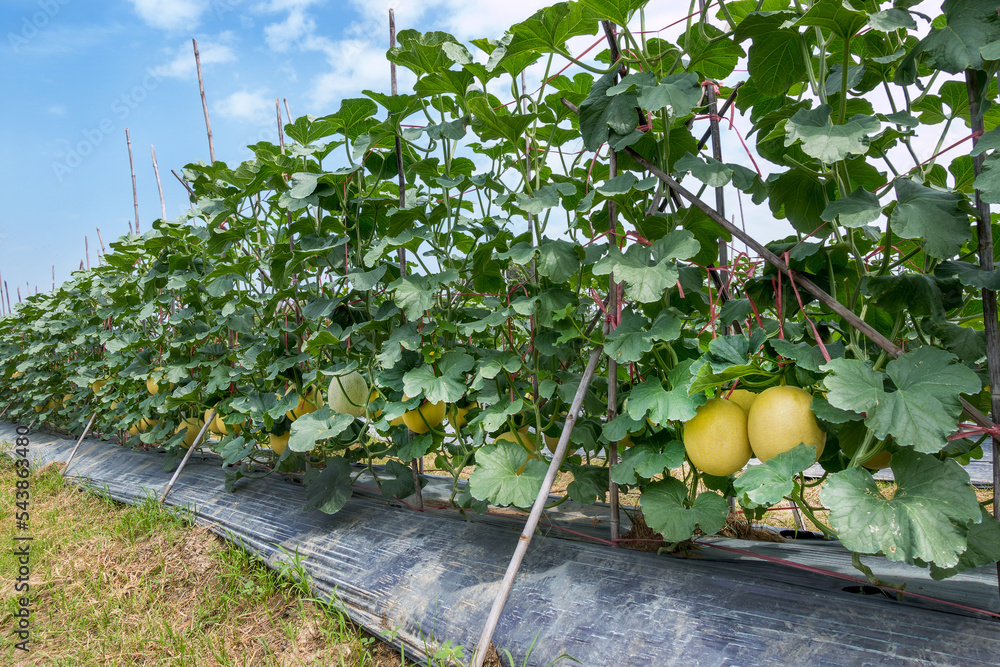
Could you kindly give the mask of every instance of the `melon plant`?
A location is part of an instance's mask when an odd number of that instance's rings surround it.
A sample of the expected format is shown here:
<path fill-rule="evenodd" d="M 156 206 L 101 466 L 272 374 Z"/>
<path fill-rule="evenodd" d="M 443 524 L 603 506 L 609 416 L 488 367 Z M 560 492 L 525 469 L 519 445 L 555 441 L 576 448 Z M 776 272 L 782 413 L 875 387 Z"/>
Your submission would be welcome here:
<path fill-rule="evenodd" d="M 32 295 L 0 322 L 1 395 L 10 417 L 80 428 L 95 411 L 103 434 L 155 415 L 160 420 L 138 438 L 183 454 L 177 430 L 190 406 L 219 406 L 235 428 L 205 445 L 229 464 L 245 463 L 273 471 L 324 470 L 304 477 L 311 508 L 336 513 L 350 495 L 355 463 L 377 475 L 388 498 L 412 494 L 410 462 L 425 457 L 456 478 L 473 465 L 468 491 L 450 499 L 463 510 L 531 505 L 543 482 L 548 452 L 507 441 L 517 433 L 556 438 L 561 422 L 574 424 L 564 462 L 568 497 L 583 504 L 607 500 L 611 484 L 636 493 L 648 524 L 673 543 L 722 529 L 731 497 L 752 517 L 792 498 L 821 530 L 862 554 L 880 554 L 946 576 L 1000 559 L 1000 525 L 978 501 L 960 464 L 982 454 L 982 436 L 952 439 L 960 424 L 994 408 L 989 387 L 1000 387 L 1000 362 L 987 363 L 987 337 L 997 338 L 991 204 L 1000 203 L 997 85 L 1000 27 L 994 2 L 948 0 L 934 18 L 911 10 L 910 3 L 734 0 L 713 6 L 655 34 L 648 30 L 646 3 L 581 0 L 544 8 L 513 25 L 502 39 L 464 42 L 447 33 L 401 30 L 387 60 L 409 72 L 413 88 L 395 96 L 373 89 L 322 116 L 306 115 L 284 125 L 284 145 L 261 141 L 242 164 L 192 162 L 180 172 L 192 194 L 190 212 L 111 242 L 103 264 L 77 273 L 49 294 Z M 741 437 L 723 458 L 688 427 L 734 390 L 755 393 L 747 439 L 764 463 L 744 467 Z M 790 232 L 765 245 L 746 235 L 714 201 L 756 203 Z M 701 138 L 728 105 L 721 131 L 751 152 L 717 156 Z M 892 498 L 881 494 L 866 466 L 885 453 L 899 484 Z M 818 462 L 824 481 L 821 506 L 806 498 L 801 473 Z M 766 399 L 769 393 L 812 397 L 791 419 Z M 580 388 L 592 350 L 601 355 L 596 380 Z M 32 410 L 70 392 L 73 410 Z M 768 429 L 779 421 L 793 423 L 780 447 Z M 473 406 L 473 410 L 442 427 L 449 406 Z M 156 368 L 166 376 L 153 393 L 144 386 Z M 581 412 L 562 418 L 580 389 Z M 228 472 L 229 488 L 249 468 Z"/>

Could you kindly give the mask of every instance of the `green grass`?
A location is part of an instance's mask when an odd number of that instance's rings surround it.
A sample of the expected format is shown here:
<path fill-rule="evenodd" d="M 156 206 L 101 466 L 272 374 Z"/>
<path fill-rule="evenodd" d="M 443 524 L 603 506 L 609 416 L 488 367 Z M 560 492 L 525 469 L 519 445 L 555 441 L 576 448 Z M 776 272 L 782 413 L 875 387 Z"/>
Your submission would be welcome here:
<path fill-rule="evenodd" d="M 85 492 L 64 484 L 58 473 L 52 468 L 31 475 L 31 594 L 34 599 L 31 650 L 27 655 L 5 641 L 3 651 L 15 664 L 40 665 L 164 664 L 175 665 L 329 665 L 357 667 L 394 667 L 404 664 L 397 651 L 359 630 L 337 609 L 312 598 L 300 561 L 290 553 L 290 564 L 278 572 L 253 555 L 192 524 L 184 510 L 164 507 L 151 497 L 134 506 L 121 505 L 99 492 Z M 0 630 L 7 639 L 14 624 L 16 560 L 10 549 L 0 550 Z M 0 457 L 0 514 L 5 520 L 0 531 L 6 544 L 13 543 L 16 475 L 11 459 Z"/>

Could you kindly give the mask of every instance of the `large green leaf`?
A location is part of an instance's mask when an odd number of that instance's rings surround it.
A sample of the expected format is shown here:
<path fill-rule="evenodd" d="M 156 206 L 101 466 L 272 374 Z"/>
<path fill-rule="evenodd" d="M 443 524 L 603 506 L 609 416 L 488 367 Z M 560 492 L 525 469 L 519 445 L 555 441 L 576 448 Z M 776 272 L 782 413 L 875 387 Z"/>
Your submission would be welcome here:
<path fill-rule="evenodd" d="M 585 148 L 590 151 L 596 151 L 608 140 L 629 135 L 638 125 L 638 116 L 636 111 L 637 99 L 634 92 L 626 92 L 615 95 L 606 94 L 617 82 L 617 72 L 610 72 L 594 82 L 587 97 L 579 106 L 579 118 L 580 128 Z"/>
<path fill-rule="evenodd" d="M 656 112 L 666 108 L 670 118 L 682 118 L 690 114 L 693 109 L 700 104 L 703 91 L 697 76 L 692 73 L 680 73 L 670 75 L 651 85 L 637 85 L 637 100 L 639 107 L 649 111 Z"/>
<path fill-rule="evenodd" d="M 653 259 L 651 248 L 638 244 L 632 244 L 622 254 L 615 245 L 610 248 L 609 253 L 594 265 L 593 272 L 597 275 L 607 275 L 613 272 L 616 280 L 625 283 L 627 293 L 630 298 L 643 303 L 659 301 L 677 282 L 678 274 L 676 265 L 670 261 L 657 261 Z"/>
<path fill-rule="evenodd" d="M 985 508 L 981 508 L 981 521 L 971 524 L 967 535 L 968 547 L 960 556 L 957 565 L 947 568 L 943 568 L 933 563 L 930 568 L 932 578 L 938 580 L 950 577 L 962 572 L 992 564 L 1000 560 L 1000 523 Z"/>
<path fill-rule="evenodd" d="M 708 156 L 704 160 L 689 153 L 685 153 L 674 165 L 676 171 L 689 172 L 697 179 L 709 187 L 721 187 L 729 183 L 733 176 L 733 170 L 727 165 Z"/>
<path fill-rule="evenodd" d="M 952 355 L 940 349 L 926 346 L 904 354 L 887 365 L 886 370 L 896 389 L 889 392 L 885 391 L 885 375 L 868 367 L 863 361 L 852 359 L 835 359 L 821 367 L 830 374 L 823 380 L 828 390 L 827 399 L 833 406 L 859 413 L 868 413 L 865 422 L 880 440 L 892 434 L 900 445 L 913 446 L 918 452 L 935 453 L 947 445 L 947 439 L 956 429 L 961 413 L 960 394 L 976 394 L 982 388 L 979 378 L 971 369 L 954 361 Z"/>
<path fill-rule="evenodd" d="M 616 329 L 608 334 L 605 341 L 605 352 L 620 364 L 638 361 L 652 349 L 654 341 L 669 341 L 678 338 L 681 332 L 681 320 L 671 312 L 664 310 L 651 325 L 645 317 L 631 312 L 624 312 L 622 321 Z"/>
<path fill-rule="evenodd" d="M 874 194 L 859 186 L 847 196 L 828 202 L 819 218 L 830 223 L 836 219 L 843 227 L 854 228 L 866 225 L 878 219 L 882 211 L 878 198 Z"/>
<path fill-rule="evenodd" d="M 980 191 L 980 196 L 983 201 L 990 203 L 1000 203 L 1000 156 L 995 152 L 987 156 L 983 163 L 981 173 L 974 179 L 974 187 Z"/>
<path fill-rule="evenodd" d="M 691 507 L 686 507 L 687 495 L 687 487 L 680 481 L 674 478 L 668 478 L 645 487 L 639 501 L 646 523 L 655 531 L 662 534 L 666 542 L 679 542 L 691 538 L 697 526 L 706 535 L 715 534 L 724 527 L 728 513 L 728 506 L 724 498 L 719 494 L 709 491 L 699 494 Z"/>
<path fill-rule="evenodd" d="M 419 76 L 448 69 L 454 62 L 443 48 L 444 43 L 457 43 L 456 38 L 447 33 L 438 31 L 423 33 L 410 29 L 399 31 L 396 36 L 398 44 L 387 52 L 387 58 L 391 61 L 410 70 Z"/>
<path fill-rule="evenodd" d="M 794 489 L 794 477 L 800 472 L 811 466 L 816 461 L 816 448 L 801 443 L 793 449 L 780 453 L 762 464 L 748 467 L 733 483 L 742 506 L 750 508 L 775 505 Z"/>
<path fill-rule="evenodd" d="M 818 27 L 832 32 L 843 39 L 851 39 L 868 21 L 868 17 L 865 13 L 848 9 L 842 0 L 819 0 L 806 12 L 796 25 Z"/>
<path fill-rule="evenodd" d="M 650 479 L 657 475 L 661 475 L 667 470 L 680 467 L 683 463 L 685 454 L 683 444 L 679 441 L 673 440 L 668 443 L 661 452 L 659 447 L 651 443 L 642 443 L 626 450 L 622 456 L 621 462 L 612 466 L 611 479 L 619 484 L 633 485 L 637 483 L 638 478 Z"/>
<path fill-rule="evenodd" d="M 542 484 L 547 468 L 544 463 L 536 459 L 528 460 L 527 451 L 517 443 L 503 441 L 497 444 L 483 447 L 476 454 L 476 467 L 469 479 L 469 488 L 472 496 L 480 500 L 487 500 L 496 505 L 514 505 L 520 507 L 528 507 L 535 501 Z M 517 472 L 523 465 L 524 469 L 522 473 Z"/>
<path fill-rule="evenodd" d="M 803 151 L 808 155 L 828 164 L 840 161 L 851 155 L 862 155 L 867 153 L 867 137 L 879 131 L 881 123 L 873 116 L 855 115 L 842 125 L 831 125 L 829 115 L 832 109 L 827 105 L 822 105 L 814 110 L 799 109 L 785 124 L 785 145 L 790 146 L 801 139 Z"/>
<path fill-rule="evenodd" d="M 981 48 L 1000 39 L 1000 20 L 997 15 L 997 6 L 995 0 L 945 0 L 942 6 L 946 21 L 944 27 L 934 27 L 907 55 L 897 68 L 895 81 L 903 86 L 913 83 L 916 78 L 916 62 L 921 60 L 927 67 L 953 73 L 959 73 L 968 69 L 983 69 L 984 65 Z"/>
<path fill-rule="evenodd" d="M 524 21 L 514 25 L 509 29 L 513 36 L 506 48 L 505 58 L 509 58 L 525 52 L 544 53 L 561 52 L 566 50 L 566 40 L 575 36 L 596 34 L 599 23 L 586 13 L 581 3 L 560 2 L 540 10 Z"/>
<path fill-rule="evenodd" d="M 795 12 L 779 11 L 771 12 L 750 12 L 738 26 L 733 37 L 738 44 L 746 39 L 752 39 L 752 44 L 748 52 L 748 68 L 750 77 L 761 94 L 767 97 L 776 97 L 783 96 L 792 84 L 799 82 L 807 73 L 798 31 L 783 27 L 787 20 L 796 18 Z"/>
<path fill-rule="evenodd" d="M 854 467 L 831 475 L 821 490 L 821 501 L 830 511 L 830 522 L 843 544 L 852 551 L 871 554 L 883 554 L 888 559 L 912 564 L 919 560 L 943 568 L 955 568 L 962 553 L 966 551 L 970 522 L 979 522 L 982 517 L 974 489 L 968 484 L 969 474 L 952 460 L 941 461 L 929 454 L 903 449 L 893 453 L 891 466 L 897 487 L 891 498 L 887 498 L 879 488 L 870 472 L 860 467 Z"/>
<path fill-rule="evenodd" d="M 493 108 L 488 98 L 484 96 L 470 97 L 467 103 L 474 116 L 473 127 L 477 134 L 484 140 L 504 139 L 515 144 L 521 139 L 527 127 L 535 120 L 535 114 L 499 114 Z"/>
<path fill-rule="evenodd" d="M 610 21 L 620 26 L 626 25 L 634 12 L 646 4 L 647 0 L 580 0 L 579 4 L 589 9 L 597 16 L 602 19 Z"/>
<path fill-rule="evenodd" d="M 324 407 L 319 410 L 302 416 L 292 423 L 290 437 L 288 443 L 288 448 L 296 452 L 304 452 L 311 451 L 319 441 L 340 435 L 354 420 L 353 415 L 332 413 L 328 407 Z"/>
<path fill-rule="evenodd" d="M 986 270 L 968 262 L 960 261 L 945 260 L 935 268 L 934 275 L 942 278 L 957 277 L 962 284 L 979 289 L 989 289 L 995 291 L 1000 291 L 1000 269 Z"/>
<path fill-rule="evenodd" d="M 962 306 L 964 289 L 957 279 L 942 279 L 934 275 L 905 273 L 900 275 L 872 276 L 868 282 L 868 289 L 874 300 L 875 306 L 890 313 L 906 311 L 916 316 L 928 316 L 938 320 L 943 320 L 947 311 Z"/>
<path fill-rule="evenodd" d="M 640 420 L 647 416 L 655 424 L 664 424 L 672 420 L 686 421 L 694 417 L 698 406 L 704 403 L 707 398 L 701 393 L 689 396 L 685 387 L 679 387 L 667 391 L 658 380 L 647 380 L 633 387 L 628 399 L 627 412 L 630 417 L 635 420 Z"/>
<path fill-rule="evenodd" d="M 326 467 L 321 470 L 317 468 L 310 467 L 306 472 L 303 478 L 303 485 L 306 497 L 306 503 L 303 510 L 315 508 L 327 514 L 333 514 L 341 510 L 352 495 L 351 480 L 352 469 L 349 463 L 341 455 L 327 458 Z"/>
<path fill-rule="evenodd" d="M 947 259 L 958 253 L 963 243 L 971 237 L 971 232 L 968 203 L 963 194 L 936 190 L 901 177 L 895 181 L 897 204 L 890 217 L 893 232 L 902 238 L 923 240 L 922 246 L 926 253 L 936 258 Z"/>
<path fill-rule="evenodd" d="M 578 273 L 580 269 L 582 250 L 577 244 L 562 240 L 553 240 L 544 237 L 538 247 L 538 255 L 536 266 L 538 273 L 556 283 L 563 283 Z"/>
<path fill-rule="evenodd" d="M 464 374 L 472 369 L 474 362 L 472 357 L 459 350 L 451 350 L 443 356 L 436 365 L 425 364 L 409 370 L 403 375 L 404 391 L 408 396 L 418 396 L 421 391 L 430 403 L 444 402 L 449 403 L 457 402 L 465 395 L 466 389 Z"/>

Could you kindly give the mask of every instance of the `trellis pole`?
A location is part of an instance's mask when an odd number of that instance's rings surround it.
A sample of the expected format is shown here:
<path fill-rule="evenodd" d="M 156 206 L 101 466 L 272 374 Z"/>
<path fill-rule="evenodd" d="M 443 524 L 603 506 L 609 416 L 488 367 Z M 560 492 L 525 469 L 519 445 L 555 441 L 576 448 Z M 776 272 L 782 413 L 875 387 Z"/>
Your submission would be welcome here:
<path fill-rule="evenodd" d="M 188 448 L 181 462 L 166 486 L 164 491 L 160 499 L 161 503 L 165 502 L 167 497 L 176 481 L 189 460 L 193 452 L 198 447 L 206 433 L 210 424 L 217 414 L 217 410 L 213 407 L 193 443 Z"/>
<path fill-rule="evenodd" d="M 995 291 L 984 288 L 981 290 L 988 373 L 991 398 L 991 416 L 994 423 L 1000 421 L 1000 321 L 998 317 L 997 295 Z M 979 266 L 985 271 L 994 271 L 993 255 L 994 251 L 989 203 L 982 199 L 980 190 L 976 188 L 975 193 L 976 225 L 977 229 Z M 973 134 L 973 148 L 984 130 L 984 120 L 978 97 L 977 72 L 966 70 L 966 81 L 971 127 Z M 1000 443 L 995 435 L 992 439 L 993 457 L 993 489 L 994 493 L 993 512 L 995 517 L 1000 519 L 1000 511 L 996 499 L 997 490 L 1000 486 Z M 979 178 L 986 155 L 981 153 L 973 158 L 974 174 Z M 1000 586 L 1000 561 L 996 564 L 999 588 Z M 988 86 L 988 78 L 984 84 Z"/>
<path fill-rule="evenodd" d="M 398 203 L 400 210 L 406 206 L 405 192 L 405 175 L 402 158 L 402 151 L 400 135 L 394 137 L 397 165 L 398 187 L 399 190 Z M 415 489 L 415 501 L 418 508 L 423 509 L 422 492 L 420 478 L 422 459 L 415 459 L 410 462 Z M 396 46 L 394 9 L 389 8 L 389 40 L 390 50 Z M 397 249 L 397 256 L 399 265 L 400 277 L 405 276 L 407 271 L 406 262 L 406 251 L 403 247 Z M 396 65 L 390 60 L 391 96 L 397 96 L 397 82 Z M 401 322 L 405 323 L 406 319 L 405 315 L 401 313 Z M 409 430 L 406 435 L 409 440 Z"/>
<path fill-rule="evenodd" d="M 204 85 L 200 60 L 200 56 L 196 40 L 192 39 L 195 60 L 201 98 L 205 120 L 210 156 L 210 162 L 214 165 L 215 159 L 213 135 L 211 126 Z M 136 226 L 136 233 L 138 233 L 138 223 Z"/>
<path fill-rule="evenodd" d="M 65 478 L 70 465 L 73 461 L 82 442 L 86 436 L 94 422 L 97 415 L 96 410 L 91 416 L 86 426 L 71 453 L 62 471 L 62 476 Z"/>
<path fill-rule="evenodd" d="M 536 529 L 556 476 L 567 451 L 570 438 L 586 392 L 594 376 L 595 370 L 603 352 L 603 345 L 598 345 L 592 352 L 574 397 L 555 451 L 543 482 L 521 534 L 515 550 L 492 606 L 475 651 L 474 658 L 474 667 L 483 667 L 492 639 L 493 634 L 510 592 L 515 577 L 520 567 Z"/>

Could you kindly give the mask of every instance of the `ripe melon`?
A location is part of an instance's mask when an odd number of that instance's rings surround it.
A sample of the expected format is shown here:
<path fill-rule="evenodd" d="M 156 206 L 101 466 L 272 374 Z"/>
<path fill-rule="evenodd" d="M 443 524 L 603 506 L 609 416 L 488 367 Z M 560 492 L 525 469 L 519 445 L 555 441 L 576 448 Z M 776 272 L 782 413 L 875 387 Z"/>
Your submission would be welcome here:
<path fill-rule="evenodd" d="M 185 428 L 186 430 L 184 442 L 182 443 L 185 448 L 189 448 L 193 445 L 198 434 L 205 422 L 202 418 L 188 417 L 183 419 L 181 423 L 174 432 L 179 435 Z"/>
<path fill-rule="evenodd" d="M 402 417 L 403 422 L 409 430 L 417 434 L 424 434 L 441 424 L 444 420 L 446 413 L 446 404 L 443 402 L 431 403 L 424 400 L 417 409 L 409 410 L 404 413 Z M 403 401 L 410 398 L 404 395 Z"/>
<path fill-rule="evenodd" d="M 695 417 L 684 423 L 683 434 L 683 441 L 687 455 L 696 468 L 707 474 L 719 476 L 728 476 L 742 469 L 751 457 L 752 453 L 747 431 L 747 415 L 740 406 L 726 399 L 716 398 L 708 401 L 697 409 Z"/>
<path fill-rule="evenodd" d="M 751 447 L 756 457 L 765 462 L 780 453 L 787 451 L 803 443 L 816 449 L 816 460 L 822 453 L 826 439 L 826 433 L 822 431 L 811 409 L 812 395 L 802 388 L 790 386 L 780 386 L 767 389 L 760 394 L 754 403 L 748 415 L 747 429 Z"/>

